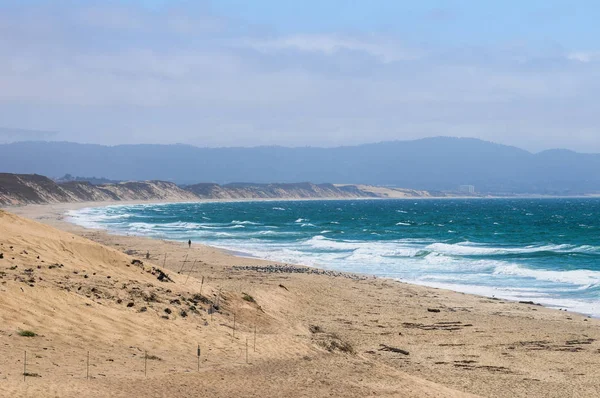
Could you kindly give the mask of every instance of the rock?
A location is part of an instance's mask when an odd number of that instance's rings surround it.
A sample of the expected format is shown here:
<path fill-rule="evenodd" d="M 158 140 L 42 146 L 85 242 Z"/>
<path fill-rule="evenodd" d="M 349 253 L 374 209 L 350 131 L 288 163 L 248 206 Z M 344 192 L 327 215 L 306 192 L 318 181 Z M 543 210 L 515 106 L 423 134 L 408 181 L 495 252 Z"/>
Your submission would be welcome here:
<path fill-rule="evenodd" d="M 181 310 L 180 312 L 180 316 L 183 317 L 187 317 L 187 312 L 185 310 Z"/>
<path fill-rule="evenodd" d="M 323 333 L 323 329 L 320 326 L 316 325 L 310 325 L 309 327 L 309 331 L 314 334 L 317 333 Z"/>
<path fill-rule="evenodd" d="M 173 280 L 164 272 L 161 269 L 153 267 L 151 271 L 151 272 L 153 275 L 157 275 L 157 279 L 162 282 L 173 282 Z"/>
<path fill-rule="evenodd" d="M 134 302 L 129 302 L 127 305 L 128 308 L 134 307 L 135 303 L 134 305 Z"/>
<path fill-rule="evenodd" d="M 212 301 L 206 297 L 202 295 L 198 294 L 196 294 L 192 297 L 191 301 L 195 304 L 196 304 L 199 302 L 203 303 L 204 304 L 212 304 Z"/>
<path fill-rule="evenodd" d="M 145 312 L 147 311 L 147 307 L 143 306 L 145 307 L 141 307 L 139 310 L 139 312 Z"/>
<path fill-rule="evenodd" d="M 172 313 L 172 310 L 168 308 L 165 308 L 164 311 L 165 313 L 170 314 Z"/>
<path fill-rule="evenodd" d="M 439 313 L 440 311 L 440 309 L 428 308 L 427 311 L 430 312 L 435 313 Z"/>
<path fill-rule="evenodd" d="M 4 254 L 2 253 L 0 253 L 0 259 L 3 259 L 4 258 Z"/>

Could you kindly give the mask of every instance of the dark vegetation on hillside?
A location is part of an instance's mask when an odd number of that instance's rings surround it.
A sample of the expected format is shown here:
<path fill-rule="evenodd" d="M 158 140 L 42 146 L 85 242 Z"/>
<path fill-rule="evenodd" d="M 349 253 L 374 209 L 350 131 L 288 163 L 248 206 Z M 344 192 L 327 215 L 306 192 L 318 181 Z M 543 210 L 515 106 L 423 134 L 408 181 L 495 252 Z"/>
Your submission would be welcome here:
<path fill-rule="evenodd" d="M 543 194 L 570 195 L 600 192 L 600 155 L 579 153 L 563 150 L 552 150 L 534 154 L 518 148 L 472 139 L 439 137 L 412 141 L 400 141 L 332 148 L 295 148 L 273 147 L 235 148 L 201 148 L 184 145 L 132 145 L 106 146 L 56 142 L 25 142 L 0 145 L 0 171 L 30 174 L 36 173 L 56 177 L 75 172 L 79 175 L 100 176 L 109 181 L 132 181 L 155 180 L 170 181 L 180 184 L 194 184 L 201 181 L 230 185 L 230 189 L 249 189 L 242 183 L 267 184 L 272 182 L 289 183 L 310 181 L 318 185 L 329 182 L 345 184 L 363 184 L 433 191 L 456 191 L 459 185 L 474 185 L 478 192 L 497 194 Z M 219 187 L 213 184 L 200 184 L 192 189 L 200 195 L 211 195 Z M 278 190 L 273 184 L 268 190 Z"/>

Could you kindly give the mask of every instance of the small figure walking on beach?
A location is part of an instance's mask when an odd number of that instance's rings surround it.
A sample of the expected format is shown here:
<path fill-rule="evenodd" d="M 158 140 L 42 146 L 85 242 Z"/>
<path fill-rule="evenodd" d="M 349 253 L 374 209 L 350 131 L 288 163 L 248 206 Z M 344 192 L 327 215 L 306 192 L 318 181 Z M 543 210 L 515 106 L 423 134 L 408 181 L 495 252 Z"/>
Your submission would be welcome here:
<path fill-rule="evenodd" d="M 192 244 L 191 240 L 188 240 L 188 247 L 191 248 L 191 242 Z"/>

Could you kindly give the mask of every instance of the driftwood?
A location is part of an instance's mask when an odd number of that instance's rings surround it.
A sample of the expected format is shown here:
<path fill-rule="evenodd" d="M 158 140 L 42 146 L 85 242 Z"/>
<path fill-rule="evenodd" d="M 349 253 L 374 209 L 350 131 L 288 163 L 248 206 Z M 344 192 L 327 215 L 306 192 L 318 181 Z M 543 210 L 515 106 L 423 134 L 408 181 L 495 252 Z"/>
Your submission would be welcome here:
<path fill-rule="evenodd" d="M 390 346 L 384 344 L 380 344 L 381 348 L 380 347 L 379 351 L 387 351 L 404 354 L 405 355 L 409 355 L 409 352 L 405 350 L 398 348 Z"/>
<path fill-rule="evenodd" d="M 540 306 L 542 305 L 538 303 L 534 303 L 533 301 L 519 301 L 520 304 L 524 304 Z"/>

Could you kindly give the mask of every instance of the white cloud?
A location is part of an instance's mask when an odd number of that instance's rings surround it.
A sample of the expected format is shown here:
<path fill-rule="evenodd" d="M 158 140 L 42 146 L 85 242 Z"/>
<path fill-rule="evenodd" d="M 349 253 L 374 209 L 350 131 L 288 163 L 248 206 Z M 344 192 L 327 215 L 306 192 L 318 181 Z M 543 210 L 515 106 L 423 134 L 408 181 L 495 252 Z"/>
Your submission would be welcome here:
<path fill-rule="evenodd" d="M 576 61 L 584 63 L 588 63 L 594 60 L 599 54 L 594 52 L 575 52 L 568 54 L 567 57 L 569 60 Z"/>
<path fill-rule="evenodd" d="M 354 51 L 364 53 L 376 58 L 385 63 L 393 62 L 403 60 L 413 60 L 419 58 L 421 52 L 402 48 L 400 44 L 391 40 L 375 36 L 369 36 L 362 38 L 345 37 L 340 35 L 329 35 L 319 34 L 305 35 L 293 35 L 267 39 L 255 39 L 247 40 L 244 44 L 263 52 L 272 52 L 288 50 L 294 50 L 302 52 L 315 53 L 319 53 L 330 56 L 335 55 L 343 51 Z"/>
<path fill-rule="evenodd" d="M 105 6 L 98 2 L 92 9 L 82 5 L 66 10 L 54 5 L 44 12 L 23 8 L 17 11 L 0 8 L 0 119 L 3 126 L 60 132 L 59 139 L 113 144 L 127 142 L 184 142 L 199 145 L 250 145 L 254 144 L 331 145 L 439 135 L 473 136 L 538 149 L 555 145 L 600 152 L 600 142 L 591 138 L 600 127 L 600 118 L 595 109 L 600 89 L 600 73 L 594 65 L 598 52 L 559 52 L 545 53 L 522 46 L 515 50 L 488 48 L 421 48 L 404 44 L 402 38 L 381 35 L 340 33 L 267 35 L 264 29 L 240 29 L 239 24 L 196 10 L 170 10 L 160 13 L 129 7 Z"/>

